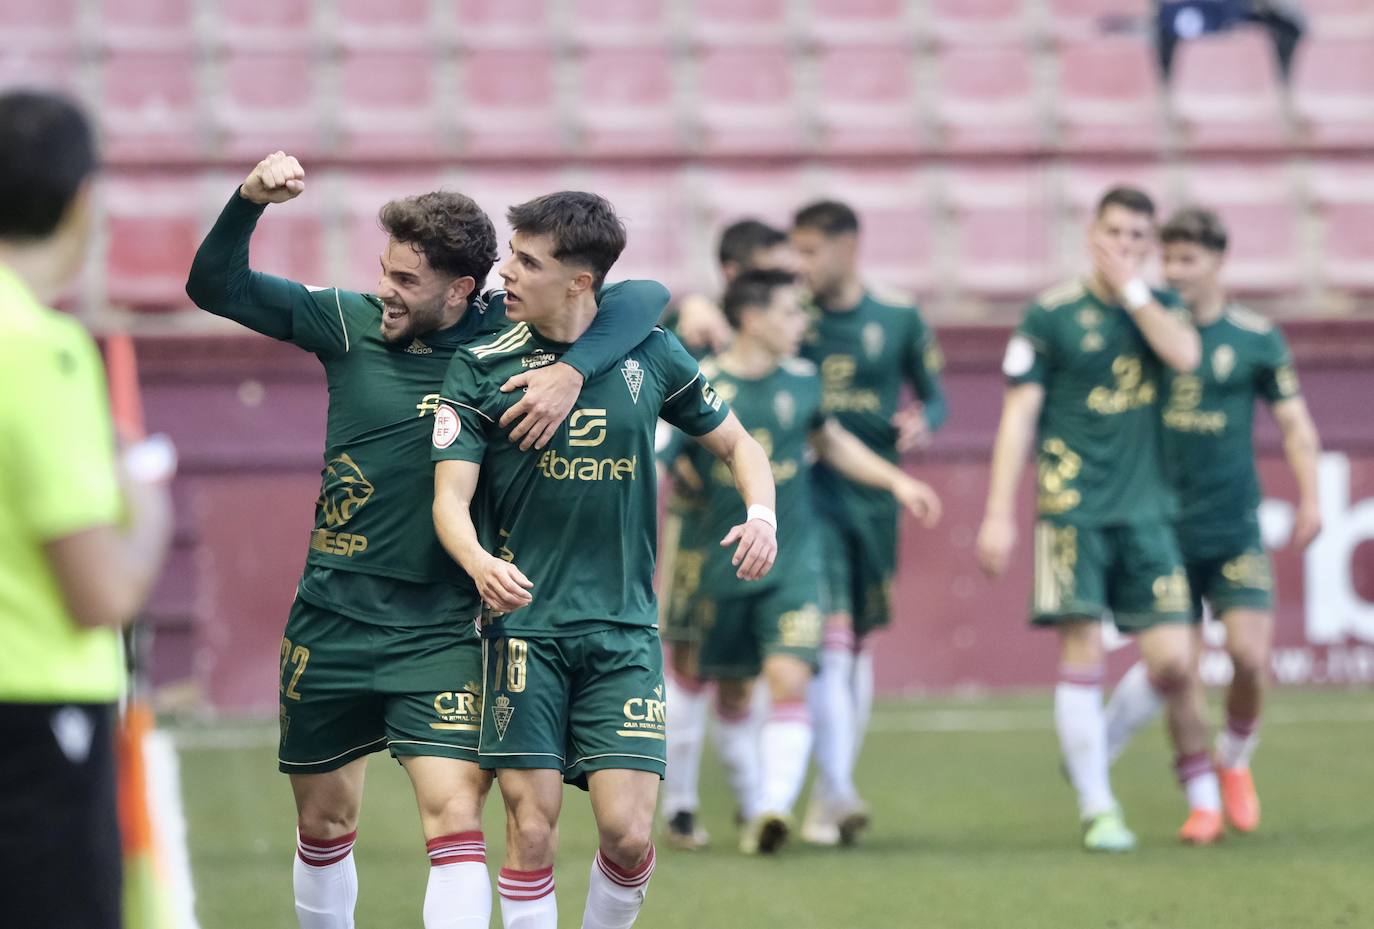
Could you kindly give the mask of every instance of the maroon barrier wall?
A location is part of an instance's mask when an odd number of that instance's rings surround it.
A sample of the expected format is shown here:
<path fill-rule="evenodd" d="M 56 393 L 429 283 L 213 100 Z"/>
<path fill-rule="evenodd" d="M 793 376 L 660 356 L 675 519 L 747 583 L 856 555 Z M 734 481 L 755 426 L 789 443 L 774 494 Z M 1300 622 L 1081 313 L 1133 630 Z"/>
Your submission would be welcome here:
<path fill-rule="evenodd" d="M 177 686 L 181 704 L 230 711 L 269 711 L 274 706 L 280 635 L 306 550 L 321 461 L 326 396 L 320 365 L 308 355 L 266 339 L 235 337 L 219 339 L 158 339 L 139 342 L 149 427 L 171 433 L 183 455 L 177 486 L 179 532 L 174 559 L 149 611 L 155 628 L 151 664 L 156 683 Z M 945 377 L 951 416 L 931 451 L 908 467 L 934 485 L 945 498 L 946 518 L 936 531 L 905 527 L 894 626 L 875 641 L 880 689 L 885 691 L 1012 687 L 1048 684 L 1055 671 L 1054 637 L 1028 630 L 1030 478 L 1022 492 L 1025 532 L 1008 578 L 990 583 L 977 572 L 972 548 L 986 489 L 988 454 L 1000 410 L 1001 382 L 998 368 L 1006 330 L 981 327 L 946 327 L 940 331 L 949 365 Z M 1277 675 L 1287 683 L 1374 682 L 1374 390 L 1374 325 L 1374 320 L 1290 324 L 1286 328 L 1328 454 L 1322 463 L 1326 532 L 1305 556 L 1280 548 L 1276 553 L 1279 590 Z M 1259 444 L 1266 497 L 1266 536 L 1277 545 L 1286 536 L 1284 501 L 1294 497 L 1272 423 L 1262 414 Z M 1215 654 L 1204 665 L 1208 677 L 1221 681 L 1229 669 Z M 1126 646 L 1112 660 L 1117 667 L 1129 663 L 1133 650 Z"/>

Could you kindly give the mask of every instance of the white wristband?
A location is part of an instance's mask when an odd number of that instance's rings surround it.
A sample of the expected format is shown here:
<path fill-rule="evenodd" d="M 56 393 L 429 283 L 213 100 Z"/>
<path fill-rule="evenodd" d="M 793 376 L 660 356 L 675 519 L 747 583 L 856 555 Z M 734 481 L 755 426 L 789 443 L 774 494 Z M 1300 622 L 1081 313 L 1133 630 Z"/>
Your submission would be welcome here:
<path fill-rule="evenodd" d="M 776 531 L 778 525 L 776 514 L 773 509 L 759 504 L 755 504 L 748 507 L 746 521 L 757 519 L 766 522 Z"/>
<path fill-rule="evenodd" d="M 1143 309 L 1153 301 L 1153 295 L 1149 287 L 1144 280 L 1138 278 L 1130 280 L 1122 289 L 1121 294 L 1124 307 L 1133 312 Z"/>

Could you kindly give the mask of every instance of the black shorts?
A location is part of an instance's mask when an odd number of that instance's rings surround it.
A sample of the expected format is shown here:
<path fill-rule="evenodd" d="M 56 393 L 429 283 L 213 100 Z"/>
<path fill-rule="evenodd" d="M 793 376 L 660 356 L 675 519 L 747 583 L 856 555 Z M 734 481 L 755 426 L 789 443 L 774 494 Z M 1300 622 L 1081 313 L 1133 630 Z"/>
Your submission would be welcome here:
<path fill-rule="evenodd" d="M 77 929 L 118 929 L 121 925 L 122 860 L 116 806 L 114 743 L 115 707 L 107 704 L 0 704 L 0 805 L 0 921 L 14 929 L 57 927 Z"/>

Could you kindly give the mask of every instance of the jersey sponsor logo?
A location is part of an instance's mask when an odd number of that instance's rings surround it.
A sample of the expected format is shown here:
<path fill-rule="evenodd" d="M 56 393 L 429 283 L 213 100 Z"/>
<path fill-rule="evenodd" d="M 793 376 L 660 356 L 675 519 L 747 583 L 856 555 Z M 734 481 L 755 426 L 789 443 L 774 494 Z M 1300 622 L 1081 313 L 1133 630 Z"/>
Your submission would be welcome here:
<path fill-rule="evenodd" d="M 875 391 L 854 389 L 852 385 L 857 368 L 854 358 L 848 355 L 832 355 L 825 358 L 821 365 L 822 387 L 822 413 L 846 412 L 863 413 L 881 413 L 880 399 Z"/>
<path fill-rule="evenodd" d="M 368 545 L 368 539 L 363 535 L 354 533 L 338 532 L 321 528 L 313 531 L 310 546 L 314 550 L 324 553 L 351 557 L 366 550 Z"/>
<path fill-rule="evenodd" d="M 532 353 L 522 357 L 521 361 L 522 367 L 529 369 L 535 369 L 556 363 L 558 356 L 550 352 L 543 349 L 538 349 Z"/>
<path fill-rule="evenodd" d="M 1212 356 L 1212 364 L 1213 372 L 1218 382 L 1225 382 L 1235 368 L 1236 360 L 1236 351 L 1229 345 L 1221 345 L 1214 352 Z"/>
<path fill-rule="evenodd" d="M 1210 411 L 1197 409 L 1201 402 L 1203 390 L 1202 380 L 1194 375 L 1177 375 L 1173 381 L 1168 402 L 1163 418 L 1166 427 L 1175 431 L 1217 435 L 1226 431 L 1227 415 L 1222 411 Z"/>
<path fill-rule="evenodd" d="M 1142 362 L 1138 357 L 1122 355 L 1112 361 L 1112 372 L 1115 383 L 1114 387 L 1098 386 L 1091 391 L 1087 399 L 1087 408 L 1101 415 L 1116 415 L 1155 404 L 1157 396 L 1155 381 L 1144 379 Z"/>
<path fill-rule="evenodd" d="M 359 466 L 345 453 L 330 461 L 325 469 L 321 492 L 316 504 L 323 514 L 325 526 L 312 531 L 310 549 L 324 553 L 351 557 L 366 550 L 368 542 L 363 534 L 336 531 L 340 527 L 347 524 L 357 512 L 373 495 L 374 489 Z"/>
<path fill-rule="evenodd" d="M 703 403 L 714 411 L 718 411 L 723 401 L 710 382 L 703 379 L 703 384 L 701 392 Z"/>
<path fill-rule="evenodd" d="M 885 340 L 885 336 L 882 327 L 879 323 L 873 322 L 865 325 L 861 331 L 861 339 L 865 353 L 871 361 L 881 355 Z"/>
<path fill-rule="evenodd" d="M 607 434 L 607 412 L 604 408 L 575 410 L 569 420 L 569 445 L 577 447 L 593 447 L 601 445 Z"/>
<path fill-rule="evenodd" d="M 666 716 L 666 705 L 663 688 L 661 684 L 652 689 L 654 696 L 650 698 L 633 697 L 627 700 L 623 706 L 624 721 L 621 728 L 617 733 L 620 737 L 665 740 Z"/>
<path fill-rule="evenodd" d="M 1011 336 L 1006 348 L 1002 364 L 1002 371 L 1005 376 L 1011 378 L 1022 377 L 1030 373 L 1035 361 L 1035 351 L 1031 342 L 1024 336 L 1018 334 Z"/>
<path fill-rule="evenodd" d="M 542 453 L 536 468 L 544 478 L 559 481 L 572 480 L 576 481 L 635 480 L 637 476 L 637 455 L 627 458 L 563 457 L 554 450 L 550 449 Z"/>
<path fill-rule="evenodd" d="M 1191 611 L 1190 591 L 1185 571 L 1180 566 L 1169 575 L 1156 578 L 1152 585 L 1152 590 L 1154 597 L 1154 613 L 1185 613 Z"/>
<path fill-rule="evenodd" d="M 433 354 L 433 349 L 426 345 L 417 338 L 412 340 L 412 343 L 405 349 L 406 353 L 418 355 L 429 355 Z"/>
<path fill-rule="evenodd" d="M 492 716 L 497 732 L 498 740 L 503 740 L 505 736 L 510 722 L 515 712 L 515 708 L 511 704 L 510 698 L 502 693 L 494 702 L 492 709 Z"/>
<path fill-rule="evenodd" d="M 435 448 L 445 449 L 451 446 L 461 433 L 461 420 L 453 408 L 444 403 L 434 414 L 434 420 L 432 441 Z"/>
<path fill-rule="evenodd" d="M 437 393 L 431 393 L 424 396 L 420 402 L 415 405 L 420 419 L 427 414 L 437 412 L 440 405 L 441 395 Z"/>
<path fill-rule="evenodd" d="M 626 360 L 625 365 L 621 370 L 633 403 L 637 405 L 644 378 L 644 373 L 640 363 L 635 359 L 631 358 Z"/>
<path fill-rule="evenodd" d="M 463 684 L 462 690 L 437 693 L 433 701 L 433 708 L 439 721 L 428 724 L 431 729 L 442 731 L 479 731 L 482 709 L 481 688 L 474 680 Z"/>
<path fill-rule="evenodd" d="M 781 645 L 788 648 L 809 649 L 818 647 L 821 643 L 823 628 L 823 617 L 817 605 L 807 604 L 800 609 L 784 613 L 779 619 L 779 640 Z"/>
<path fill-rule="evenodd" d="M 1081 501 L 1081 493 L 1071 485 L 1082 471 L 1082 459 L 1059 438 L 1049 438 L 1042 443 L 1037 463 L 1038 487 L 1038 509 L 1041 514 L 1055 515 L 1067 512 L 1078 506 Z"/>

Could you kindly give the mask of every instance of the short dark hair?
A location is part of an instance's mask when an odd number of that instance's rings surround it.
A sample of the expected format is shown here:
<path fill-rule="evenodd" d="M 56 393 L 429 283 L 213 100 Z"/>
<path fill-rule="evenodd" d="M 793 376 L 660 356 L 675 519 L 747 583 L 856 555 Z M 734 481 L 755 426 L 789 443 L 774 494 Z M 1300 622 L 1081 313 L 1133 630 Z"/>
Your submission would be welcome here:
<path fill-rule="evenodd" d="M 0 239 L 43 239 L 53 234 L 85 181 L 95 170 L 98 162 L 94 134 L 85 113 L 71 100 L 54 92 L 26 89 L 0 93 Z"/>
<path fill-rule="evenodd" d="M 1213 252 L 1224 253 L 1228 245 L 1228 232 L 1220 217 L 1213 211 L 1198 207 L 1187 207 L 1174 213 L 1160 231 L 1161 241 L 1166 244 L 1183 242 L 1197 244 Z"/>
<path fill-rule="evenodd" d="M 727 226 L 721 234 L 718 249 L 718 260 L 722 266 L 729 262 L 736 262 L 742 269 L 748 268 L 755 253 L 761 250 L 771 248 L 786 242 L 787 236 L 783 231 L 756 219 L 744 219 Z"/>
<path fill-rule="evenodd" d="M 1156 207 L 1151 197 L 1141 189 L 1125 185 L 1117 185 L 1106 191 L 1099 200 L 1094 215 L 1100 218 L 1107 208 L 1114 205 L 1122 207 L 1132 212 L 1145 215 L 1153 219 L 1156 215 Z"/>
<path fill-rule="evenodd" d="M 554 242 L 553 257 L 561 261 L 579 264 L 590 268 L 594 276 L 594 286 L 599 288 L 626 245 L 626 230 L 610 202 L 594 193 L 578 191 L 559 191 L 508 208 L 507 218 L 513 230 L 528 235 L 549 235 Z"/>
<path fill-rule="evenodd" d="M 722 301 L 722 309 L 731 326 L 736 329 L 740 326 L 743 311 L 749 308 L 765 308 L 770 304 L 777 289 L 795 284 L 797 280 L 796 276 L 788 271 L 774 269 L 766 270 L 755 269 L 745 271 L 735 278 L 727 288 Z"/>
<path fill-rule="evenodd" d="M 793 227 L 813 229 L 829 237 L 834 237 L 845 234 L 857 234 L 860 226 L 857 215 L 853 209 L 845 203 L 834 200 L 821 200 L 802 207 L 794 216 Z"/>
<path fill-rule="evenodd" d="M 436 271 L 458 277 L 471 276 L 480 290 L 498 256 L 495 230 L 490 218 L 472 199 L 459 193 L 442 190 L 390 201 L 379 210 L 379 224 L 396 241 L 416 247 Z"/>

